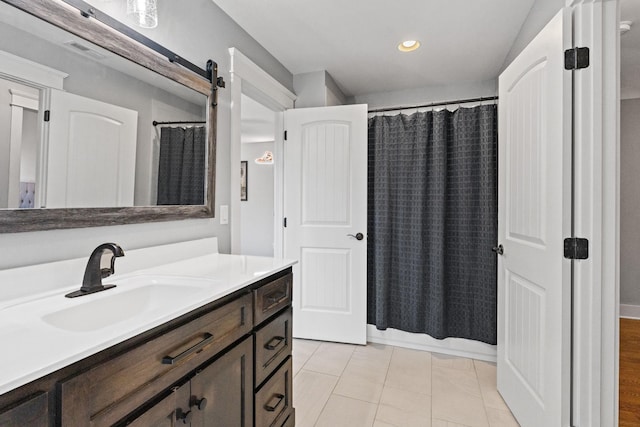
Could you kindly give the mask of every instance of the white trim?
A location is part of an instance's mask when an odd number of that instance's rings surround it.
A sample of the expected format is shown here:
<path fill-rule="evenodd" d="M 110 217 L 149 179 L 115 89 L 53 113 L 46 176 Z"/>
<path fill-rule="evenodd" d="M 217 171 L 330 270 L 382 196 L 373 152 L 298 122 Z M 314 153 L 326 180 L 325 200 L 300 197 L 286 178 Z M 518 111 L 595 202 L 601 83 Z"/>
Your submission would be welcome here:
<path fill-rule="evenodd" d="M 231 61 L 230 74 L 240 78 L 250 84 L 254 88 L 243 88 L 243 92 L 253 98 L 254 92 L 257 90 L 258 101 L 263 102 L 263 97 L 267 97 L 267 105 L 273 109 L 289 109 L 293 107 L 296 96 L 274 78 L 243 54 L 236 48 L 228 48 Z"/>
<path fill-rule="evenodd" d="M 426 351 L 492 362 L 496 362 L 497 352 L 497 346 L 476 341 L 458 338 L 447 338 L 442 340 L 438 340 L 426 334 L 421 334 L 411 333 L 394 329 L 379 330 L 373 325 L 367 325 L 367 342 L 389 345 Z"/>
<path fill-rule="evenodd" d="M 39 95 L 34 94 L 22 91 L 17 89 L 11 88 L 9 91 L 11 95 L 11 105 L 14 106 L 24 108 L 35 111 L 39 111 Z"/>
<path fill-rule="evenodd" d="M 636 319 L 640 320 L 640 306 L 638 305 L 634 305 L 620 304 L 620 313 L 619 317 L 622 318 L 632 319 Z"/>
<path fill-rule="evenodd" d="M 10 129 L 8 189 L 8 208 L 19 208 L 20 171 L 23 134 L 23 125 L 24 109 L 35 111 L 39 111 L 39 95 L 30 93 L 13 88 L 10 88 L 11 99 L 10 104 L 11 110 Z"/>
<path fill-rule="evenodd" d="M 618 6 L 616 0 L 567 0 L 566 5 L 573 7 L 574 33 L 574 46 L 589 46 L 591 53 L 591 64 L 589 68 L 575 72 L 575 135 L 577 147 L 575 171 L 575 183 L 576 208 L 575 229 L 576 235 L 590 239 L 590 259 L 575 264 L 574 329 L 574 367 L 573 424 L 583 427 L 617 426 L 618 422 L 618 303 L 619 299 L 618 254 L 619 240 L 618 223 L 619 208 L 618 161 L 619 150 L 618 123 Z"/>
<path fill-rule="evenodd" d="M 232 166 L 231 170 L 235 171 L 235 165 L 240 165 L 241 139 L 241 99 L 244 94 L 261 103 L 277 113 L 293 108 L 296 96 L 256 64 L 235 48 L 229 48 L 230 62 L 230 91 L 231 95 L 230 134 L 230 161 Z M 275 177 L 274 226 L 274 256 L 282 258 L 283 252 L 282 225 L 283 211 L 284 165 L 282 160 L 284 123 L 282 114 L 276 114 L 276 131 L 274 145 L 274 173 Z M 240 174 L 231 172 L 230 183 L 230 228 L 231 254 L 241 254 L 240 214 Z"/>
<path fill-rule="evenodd" d="M 18 81 L 35 84 L 41 87 L 53 88 L 63 90 L 63 83 L 68 74 L 43 65 L 0 50 L 0 76 L 7 77 Z"/>

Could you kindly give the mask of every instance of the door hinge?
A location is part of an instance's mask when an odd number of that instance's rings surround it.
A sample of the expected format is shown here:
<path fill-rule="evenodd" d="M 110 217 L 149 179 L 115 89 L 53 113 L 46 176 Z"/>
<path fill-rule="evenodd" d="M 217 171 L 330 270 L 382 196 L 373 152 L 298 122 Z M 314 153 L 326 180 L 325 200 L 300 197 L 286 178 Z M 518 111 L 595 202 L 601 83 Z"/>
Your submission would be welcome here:
<path fill-rule="evenodd" d="M 287 225 L 287 219 L 288 218 L 284 217 L 283 221 L 283 225 L 286 229 Z"/>
<path fill-rule="evenodd" d="M 566 238 L 564 241 L 564 257 L 568 259 L 577 260 L 581 260 L 588 259 L 589 253 L 589 243 L 588 239 L 582 238 Z"/>
<path fill-rule="evenodd" d="M 565 70 L 575 70 L 588 68 L 590 64 L 590 53 L 589 48 L 585 47 L 577 47 L 565 50 Z"/>
<path fill-rule="evenodd" d="M 45 110 L 44 113 L 44 120 L 45 122 L 49 122 L 50 120 L 50 110 Z"/>
<path fill-rule="evenodd" d="M 287 132 L 285 129 L 284 134 L 284 139 L 286 142 L 287 138 Z"/>

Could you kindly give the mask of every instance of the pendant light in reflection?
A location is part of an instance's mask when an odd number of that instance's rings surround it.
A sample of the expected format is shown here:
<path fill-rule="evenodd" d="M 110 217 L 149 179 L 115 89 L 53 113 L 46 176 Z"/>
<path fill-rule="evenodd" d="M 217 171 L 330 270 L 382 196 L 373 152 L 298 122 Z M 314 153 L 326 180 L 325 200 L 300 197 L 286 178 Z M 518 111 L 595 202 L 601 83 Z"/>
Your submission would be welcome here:
<path fill-rule="evenodd" d="M 273 155 L 271 151 L 265 151 L 265 153 L 260 157 L 256 159 L 255 158 L 255 163 L 258 164 L 269 165 L 274 163 L 273 159 Z"/>
<path fill-rule="evenodd" d="M 157 0 L 127 0 L 127 16 L 131 18 L 136 24 L 143 28 L 154 28 L 158 26 L 157 4 Z"/>

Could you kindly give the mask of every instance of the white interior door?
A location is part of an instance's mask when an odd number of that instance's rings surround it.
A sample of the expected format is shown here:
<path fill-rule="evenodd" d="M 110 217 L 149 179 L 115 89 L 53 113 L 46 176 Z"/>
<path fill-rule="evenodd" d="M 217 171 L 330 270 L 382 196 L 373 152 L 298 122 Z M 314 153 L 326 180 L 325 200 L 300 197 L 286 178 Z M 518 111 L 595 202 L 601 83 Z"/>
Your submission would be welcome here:
<path fill-rule="evenodd" d="M 564 427 L 569 425 L 570 399 L 570 368 L 571 320 L 570 261 L 563 258 L 563 238 L 571 236 L 571 71 L 564 71 L 564 50 L 571 45 L 570 12 L 566 10 L 558 14 L 503 73 L 499 80 L 500 107 L 499 120 L 499 242 L 504 246 L 504 253 L 498 261 L 498 389 L 522 427 Z"/>
<path fill-rule="evenodd" d="M 295 319 L 293 337 L 361 344 L 366 344 L 366 266 L 367 248 L 366 229 L 367 207 L 367 105 L 362 105 L 287 110 L 285 114 L 285 127 L 287 134 L 285 144 L 285 215 L 287 222 L 284 235 L 284 257 L 300 260 L 294 269 L 293 315 Z"/>
<path fill-rule="evenodd" d="M 51 115 L 49 126 L 48 155 L 41 176 L 46 177 L 44 199 L 47 208 L 110 207 L 133 206 L 134 198 L 137 128 L 138 112 L 58 90 L 52 90 L 50 107 Z"/>

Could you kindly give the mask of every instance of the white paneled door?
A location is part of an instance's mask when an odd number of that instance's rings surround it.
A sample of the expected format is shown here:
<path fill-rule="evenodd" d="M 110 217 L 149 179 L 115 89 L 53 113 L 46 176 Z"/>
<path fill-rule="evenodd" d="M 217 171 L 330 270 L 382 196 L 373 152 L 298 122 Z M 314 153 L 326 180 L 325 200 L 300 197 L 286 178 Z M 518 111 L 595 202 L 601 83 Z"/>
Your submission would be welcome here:
<path fill-rule="evenodd" d="M 134 206 L 134 194 L 138 112 L 58 90 L 52 90 L 51 96 L 49 133 L 47 162 L 41 166 L 41 176 L 46 178 L 44 199 L 47 208 L 116 207 Z"/>
<path fill-rule="evenodd" d="M 571 286 L 570 261 L 563 258 L 563 238 L 571 236 L 571 71 L 564 70 L 564 52 L 571 44 L 570 12 L 566 10 L 556 16 L 499 77 L 500 106 L 499 123 L 499 241 L 504 248 L 498 262 L 498 389 L 521 425 L 525 427 L 564 427 L 569 425 L 570 405 Z"/>
<path fill-rule="evenodd" d="M 300 260 L 294 268 L 294 337 L 360 344 L 366 344 L 366 278 L 367 242 L 366 235 L 367 203 L 367 105 L 351 105 L 347 106 L 287 110 L 285 114 L 285 127 L 287 134 L 285 145 L 285 216 L 284 247 L 285 257 Z"/>

